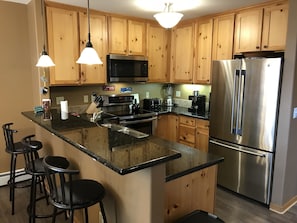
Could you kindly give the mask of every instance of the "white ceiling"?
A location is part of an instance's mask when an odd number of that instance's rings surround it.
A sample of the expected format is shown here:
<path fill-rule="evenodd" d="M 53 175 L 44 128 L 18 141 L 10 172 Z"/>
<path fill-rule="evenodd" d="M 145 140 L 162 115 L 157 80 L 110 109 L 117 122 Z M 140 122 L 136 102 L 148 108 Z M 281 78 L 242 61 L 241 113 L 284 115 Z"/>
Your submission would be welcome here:
<path fill-rule="evenodd" d="M 183 19 L 187 19 L 215 13 L 246 6 L 269 1 L 271 0 L 89 0 L 91 9 L 119 14 L 132 16 L 149 19 L 153 19 L 154 14 L 163 10 L 165 2 L 172 2 L 174 10 L 183 13 L 184 15 Z M 87 7 L 87 0 L 49 0 L 51 1 L 65 4 L 78 6 L 83 7 Z M 26 4 L 30 2 L 30 0 L 5 0 L 8 1 Z M 189 4 L 192 4 L 194 8 L 189 9 Z"/>

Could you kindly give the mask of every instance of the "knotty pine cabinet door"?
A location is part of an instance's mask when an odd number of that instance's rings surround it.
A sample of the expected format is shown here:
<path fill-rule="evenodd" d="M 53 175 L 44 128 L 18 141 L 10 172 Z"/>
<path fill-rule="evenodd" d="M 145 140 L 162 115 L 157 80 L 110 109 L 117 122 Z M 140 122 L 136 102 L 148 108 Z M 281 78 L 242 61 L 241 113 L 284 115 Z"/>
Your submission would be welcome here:
<path fill-rule="evenodd" d="M 201 84 L 210 84 L 211 80 L 211 74 L 212 52 L 212 48 L 213 26 L 213 20 L 211 19 L 206 19 L 208 20 L 204 20 L 198 21 L 197 26 L 197 36 L 196 34 L 197 40 L 196 55 L 197 55 L 195 67 L 194 83 Z"/>
<path fill-rule="evenodd" d="M 235 54 L 243 52 L 248 52 L 259 51 L 261 48 L 261 41 L 262 27 L 263 9 L 261 8 L 257 8 L 255 9 L 246 11 L 238 13 L 236 16 L 235 31 L 235 35 L 234 52 Z"/>
<path fill-rule="evenodd" d="M 129 20 L 125 18 L 111 16 L 108 23 L 109 29 L 109 53 L 115 54 L 132 55 L 146 55 L 145 48 L 146 50 L 146 26 L 145 22 L 133 20 Z"/>
<path fill-rule="evenodd" d="M 148 32 L 147 39 L 147 49 L 149 65 L 148 72 L 149 70 L 148 81 L 151 82 L 168 82 L 169 80 L 169 73 L 168 52 L 169 32 L 168 30 L 163 28 L 158 24 L 149 23 L 147 26 L 147 34 Z"/>
<path fill-rule="evenodd" d="M 208 120 L 198 119 L 196 121 L 196 141 L 195 148 L 199 149 L 205 152 L 208 152 L 209 136 L 209 122 Z"/>
<path fill-rule="evenodd" d="M 264 51 L 285 50 L 286 42 L 287 31 L 288 19 L 288 3 L 283 3 L 285 4 L 276 5 L 269 7 L 265 7 L 264 10 L 263 26 L 262 41 L 262 45 L 261 49 Z"/>
<path fill-rule="evenodd" d="M 80 76 L 80 80 L 81 84 L 95 84 L 106 83 L 106 62 L 107 46 L 107 37 L 106 18 L 105 16 L 92 13 L 90 16 L 90 23 L 91 41 L 95 50 L 96 50 L 99 56 L 103 63 L 104 64 L 98 65 L 80 65 L 81 67 Z M 80 52 L 84 49 L 88 40 L 88 29 L 87 14 L 82 12 L 79 13 L 80 43 Z"/>
<path fill-rule="evenodd" d="M 193 22 L 188 24 L 180 25 L 172 30 L 171 56 L 171 81 L 174 83 L 193 83 L 193 72 L 194 50 L 194 41 L 195 37 L 194 30 L 194 26 Z"/>
<path fill-rule="evenodd" d="M 217 60 L 232 59 L 233 57 L 233 42 L 234 32 L 235 14 L 227 14 L 229 15 L 225 15 L 219 16 L 214 18 L 213 29 L 213 39 L 212 58 L 213 60 Z"/>
<path fill-rule="evenodd" d="M 57 8 L 47 7 L 47 17 L 48 39 L 48 46 L 49 54 L 53 60 L 56 66 L 50 68 L 50 84 L 53 85 L 76 84 L 80 82 L 79 71 L 79 66 L 76 62 L 79 56 L 78 25 L 78 14 L 76 11 L 61 9 Z"/>
<path fill-rule="evenodd" d="M 161 115 L 158 115 L 157 126 L 156 130 L 154 135 L 161 138 L 174 142 L 177 142 L 177 138 L 178 120 L 178 116 L 173 114 L 165 114 Z"/>

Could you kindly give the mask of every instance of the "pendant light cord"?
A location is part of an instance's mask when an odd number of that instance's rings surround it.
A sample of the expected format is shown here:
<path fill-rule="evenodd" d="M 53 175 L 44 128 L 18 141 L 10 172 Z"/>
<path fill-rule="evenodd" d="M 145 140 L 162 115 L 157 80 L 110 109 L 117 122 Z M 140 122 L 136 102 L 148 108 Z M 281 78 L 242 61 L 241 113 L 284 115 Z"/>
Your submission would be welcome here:
<path fill-rule="evenodd" d="M 42 24 L 43 40 L 43 51 L 45 51 L 45 38 L 46 40 L 45 35 L 45 31 L 46 33 L 45 28 L 45 9 L 44 0 L 42 0 L 41 3 L 41 8 Z"/>
<path fill-rule="evenodd" d="M 86 45 L 88 47 L 92 47 L 91 41 L 90 28 L 90 21 L 89 6 L 89 0 L 87 0 L 87 10 L 88 24 L 88 41 Z"/>

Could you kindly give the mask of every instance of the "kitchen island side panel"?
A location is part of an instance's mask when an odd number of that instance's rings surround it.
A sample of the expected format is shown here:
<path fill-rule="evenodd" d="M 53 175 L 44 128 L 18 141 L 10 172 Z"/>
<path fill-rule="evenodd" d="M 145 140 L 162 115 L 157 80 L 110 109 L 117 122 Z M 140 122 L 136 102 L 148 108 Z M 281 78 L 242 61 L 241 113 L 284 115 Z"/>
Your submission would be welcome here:
<path fill-rule="evenodd" d="M 108 168 L 96 161 L 91 159 L 91 157 L 87 155 L 38 125 L 36 125 L 36 138 L 44 143 L 43 155 L 58 155 L 67 157 L 72 164 L 80 170 L 80 178 L 86 178 L 93 179 L 101 182 L 106 189 L 107 193 L 104 199 L 104 203 L 108 221 L 110 223 L 140 223 L 138 222 L 147 223 L 164 223 L 164 195 L 165 163 L 125 175 L 121 175 Z M 90 222 L 100 222 L 99 208 L 97 205 L 90 208 Z M 76 214 L 77 222 L 83 222 L 80 214 Z"/>

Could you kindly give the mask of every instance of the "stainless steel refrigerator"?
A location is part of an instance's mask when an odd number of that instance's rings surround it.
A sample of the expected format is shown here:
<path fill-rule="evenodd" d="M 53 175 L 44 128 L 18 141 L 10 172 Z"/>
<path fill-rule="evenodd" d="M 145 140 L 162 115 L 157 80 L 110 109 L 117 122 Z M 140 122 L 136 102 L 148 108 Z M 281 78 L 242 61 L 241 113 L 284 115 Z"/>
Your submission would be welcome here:
<path fill-rule="evenodd" d="M 270 201 L 271 187 L 276 136 L 282 64 L 282 57 L 279 58 L 250 58 L 230 60 L 214 61 L 213 65 L 210 110 L 210 131 L 209 152 L 225 157 L 224 162 L 219 165 L 218 174 L 218 184 L 233 191 L 268 205 Z"/>

